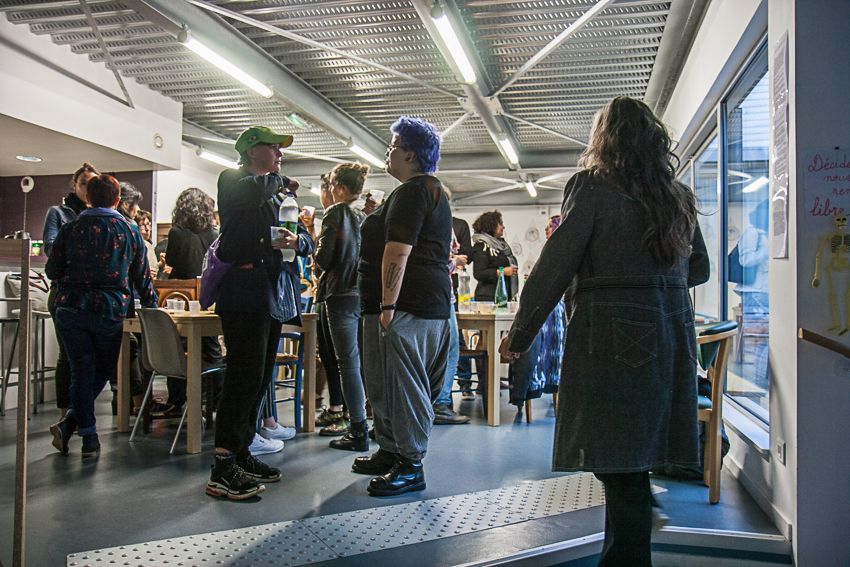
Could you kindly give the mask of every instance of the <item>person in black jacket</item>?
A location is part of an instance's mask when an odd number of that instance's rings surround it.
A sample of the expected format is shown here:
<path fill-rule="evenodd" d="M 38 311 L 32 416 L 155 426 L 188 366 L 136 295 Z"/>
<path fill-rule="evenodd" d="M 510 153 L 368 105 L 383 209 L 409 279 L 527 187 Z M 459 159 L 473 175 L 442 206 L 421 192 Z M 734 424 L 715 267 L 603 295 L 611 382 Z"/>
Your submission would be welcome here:
<path fill-rule="evenodd" d="M 325 302 L 332 345 L 339 370 L 343 395 L 350 416 L 351 428 L 341 439 L 333 439 L 329 447 L 343 450 L 366 451 L 369 447 L 368 429 L 365 405 L 365 393 L 360 368 L 360 350 L 358 344 L 358 331 L 360 315 L 359 295 L 357 289 L 357 273 L 360 243 L 360 226 L 366 214 L 350 206 L 361 194 L 369 167 L 358 163 L 343 163 L 336 166 L 330 175 L 330 185 L 335 203 L 326 210 L 317 244 L 316 262 L 323 272 L 317 288 L 317 302 Z"/>
<path fill-rule="evenodd" d="M 286 188 L 292 194 L 299 188 L 297 181 L 280 176 L 281 150 L 292 143 L 292 136 L 277 134 L 267 127 L 253 126 L 240 135 L 235 146 L 240 155 L 240 170 L 223 170 L 218 181 L 218 202 L 221 221 L 221 235 L 217 253 L 220 260 L 232 264 L 222 281 L 215 310 L 221 319 L 228 360 L 215 429 L 215 463 L 206 487 L 207 494 L 240 500 L 256 495 L 265 489 L 263 482 L 278 482 L 281 477 L 279 470 L 260 461 L 250 454 L 248 448 L 253 440 L 260 407 L 272 378 L 282 323 L 301 324 L 300 277 L 297 261 L 284 262 L 280 249 L 291 249 L 301 256 L 309 256 L 313 250 L 313 240 L 300 224 L 296 235 L 284 229 L 285 237 L 272 240 L 270 226 L 278 227 L 278 210 L 282 201 L 280 192 Z"/>
<path fill-rule="evenodd" d="M 497 210 L 481 214 L 473 223 L 472 227 L 474 231 L 472 239 L 474 244 L 472 253 L 473 267 L 473 274 L 478 283 L 475 292 L 475 301 L 494 301 L 496 288 L 499 277 L 498 268 L 503 267 L 509 301 L 517 292 L 517 261 L 510 247 L 503 238 L 504 226 L 501 213 Z"/>
<path fill-rule="evenodd" d="M 86 162 L 74 174 L 71 181 L 71 192 L 63 199 L 63 204 L 50 207 L 46 216 L 43 233 L 44 253 L 49 257 L 53 242 L 61 228 L 66 224 L 76 219 L 78 215 L 88 207 L 86 192 L 86 186 L 89 180 L 100 174 L 94 166 Z M 58 348 L 55 373 L 56 399 L 57 406 L 60 410 L 63 419 L 70 406 L 71 371 L 70 362 L 57 328 L 55 328 Z M 55 282 L 51 282 L 50 291 L 48 297 L 48 309 L 55 326 L 56 315 L 55 300 L 57 286 Z"/>

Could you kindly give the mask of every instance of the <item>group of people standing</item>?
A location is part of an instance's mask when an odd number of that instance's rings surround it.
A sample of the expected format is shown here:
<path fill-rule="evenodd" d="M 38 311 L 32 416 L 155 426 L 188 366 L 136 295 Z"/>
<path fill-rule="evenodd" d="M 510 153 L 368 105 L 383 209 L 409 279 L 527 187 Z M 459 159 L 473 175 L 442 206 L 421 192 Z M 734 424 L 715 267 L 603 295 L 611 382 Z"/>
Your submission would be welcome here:
<path fill-rule="evenodd" d="M 250 451 L 260 409 L 270 384 L 282 323 L 300 323 L 300 275 L 296 262 L 284 262 L 280 249 L 315 258 L 323 272 L 319 286 L 352 426 L 335 448 L 363 450 L 369 447 L 364 394 L 368 390 L 378 451 L 353 461 L 352 472 L 371 475 L 368 493 L 386 497 L 425 489 L 423 464 L 435 415 L 432 405 L 444 388 L 454 341 L 450 267 L 453 222 L 448 196 L 435 175 L 440 154 L 440 134 L 430 122 L 403 116 L 392 125 L 385 170 L 401 183 L 370 215 L 354 208 L 368 170 L 356 164 L 340 165 L 329 177 L 334 203 L 326 212 L 322 232 L 315 241 L 304 218 L 295 231 L 270 239 L 284 192 L 295 193 L 299 182 L 280 175 L 281 152 L 293 139 L 262 127 L 250 127 L 236 141 L 242 167 L 221 173 L 217 189 L 221 229 L 218 258 L 233 265 L 224 277 L 216 306 L 227 347 L 227 361 L 215 434 L 215 461 L 206 492 L 239 500 L 253 496 L 281 478 L 281 471 L 258 460 Z M 694 194 L 675 180 L 675 158 L 666 128 L 641 101 L 619 96 L 598 113 L 580 171 L 566 185 L 560 217 L 524 287 L 515 321 L 499 350 L 512 360 L 530 350 L 558 305 L 566 305 L 570 326 L 564 337 L 564 350 L 553 459 L 555 471 L 591 471 L 604 483 L 606 495 L 605 539 L 600 565 L 651 565 L 652 500 L 648 469 L 668 463 L 686 467 L 698 466 L 695 318 L 687 289 L 709 279 L 709 262 L 697 220 Z M 50 251 L 47 275 L 58 284 L 55 301 L 57 329 L 71 361 L 71 409 L 59 426 L 58 443 L 65 452 L 72 427 L 84 436 L 84 455 L 97 442 L 91 403 L 115 369 L 121 322 L 136 288 L 145 307 L 154 305 L 146 251 L 139 230 L 116 212 L 121 189 L 113 178 L 91 172 L 85 200 L 92 206 L 60 230 Z M 473 257 L 482 300 L 492 259 L 504 257 L 504 274 L 516 292 L 510 249 L 503 246 L 501 218 L 479 217 Z M 93 250 L 103 269 L 95 274 L 77 267 Z"/>

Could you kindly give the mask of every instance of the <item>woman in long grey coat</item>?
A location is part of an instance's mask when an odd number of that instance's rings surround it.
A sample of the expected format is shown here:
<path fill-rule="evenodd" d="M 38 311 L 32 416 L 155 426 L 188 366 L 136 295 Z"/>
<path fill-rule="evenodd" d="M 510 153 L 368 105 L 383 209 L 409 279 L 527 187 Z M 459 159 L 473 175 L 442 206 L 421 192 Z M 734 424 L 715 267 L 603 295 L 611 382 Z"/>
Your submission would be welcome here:
<path fill-rule="evenodd" d="M 696 348 L 693 311 L 687 288 L 706 282 L 709 276 L 709 261 L 697 221 L 693 192 L 675 181 L 671 142 L 665 127 L 642 102 L 619 96 L 598 114 L 589 146 L 580 163 L 587 168 L 572 177 L 565 188 L 561 225 L 548 241 L 525 286 L 515 322 L 499 350 L 508 356 L 527 350 L 551 311 L 577 275 L 577 286 L 565 342 L 564 359 L 571 362 L 562 369 L 553 461 L 554 471 L 592 471 L 604 483 L 606 495 L 606 533 L 600 565 L 649 566 L 652 517 L 648 469 L 668 463 L 688 467 L 699 464 L 697 433 Z"/>

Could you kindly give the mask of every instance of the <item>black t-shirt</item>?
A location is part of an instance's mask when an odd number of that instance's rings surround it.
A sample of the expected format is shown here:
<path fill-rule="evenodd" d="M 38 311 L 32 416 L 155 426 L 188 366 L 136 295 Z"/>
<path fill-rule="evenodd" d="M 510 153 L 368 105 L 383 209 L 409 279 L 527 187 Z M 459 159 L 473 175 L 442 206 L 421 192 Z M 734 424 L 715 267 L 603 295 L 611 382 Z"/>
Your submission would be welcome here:
<path fill-rule="evenodd" d="M 365 219 L 361 226 L 361 252 L 358 283 L 362 313 L 379 313 L 382 294 L 381 268 L 385 244 L 390 241 L 411 245 L 412 249 L 408 259 L 397 304 L 399 309 L 425 319 L 447 319 L 451 313 L 451 285 L 447 265 L 450 253 L 452 222 L 451 210 L 438 179 L 432 176 L 417 176 L 397 187 L 380 207 Z"/>

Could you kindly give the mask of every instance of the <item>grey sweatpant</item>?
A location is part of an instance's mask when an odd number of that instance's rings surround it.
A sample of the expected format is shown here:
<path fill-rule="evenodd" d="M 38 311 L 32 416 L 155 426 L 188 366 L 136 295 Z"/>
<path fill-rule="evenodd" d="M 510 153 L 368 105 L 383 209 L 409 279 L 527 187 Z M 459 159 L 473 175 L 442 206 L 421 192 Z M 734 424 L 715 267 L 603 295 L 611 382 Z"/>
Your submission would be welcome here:
<path fill-rule="evenodd" d="M 431 403 L 440 393 L 446 369 L 450 345 L 450 321 L 424 319 L 398 310 L 387 330 L 380 325 L 380 315 L 364 315 L 363 352 L 364 370 L 372 408 L 377 441 L 382 449 L 412 459 L 422 459 L 425 455 L 434 417 Z"/>

